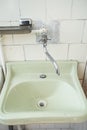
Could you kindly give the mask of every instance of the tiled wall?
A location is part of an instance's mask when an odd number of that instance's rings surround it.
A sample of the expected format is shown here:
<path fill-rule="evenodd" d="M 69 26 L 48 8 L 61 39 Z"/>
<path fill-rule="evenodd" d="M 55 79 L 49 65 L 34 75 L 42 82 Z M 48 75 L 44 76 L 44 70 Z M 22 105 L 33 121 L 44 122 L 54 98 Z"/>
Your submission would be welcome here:
<path fill-rule="evenodd" d="M 30 18 L 34 20 L 39 20 L 44 21 L 47 23 L 51 20 L 58 20 L 60 23 L 60 44 L 50 44 L 48 45 L 48 49 L 49 51 L 56 60 L 76 60 L 79 62 L 78 67 L 78 71 L 79 79 L 82 81 L 84 73 L 85 63 L 87 55 L 87 0 L 35 0 L 0 0 L 0 26 L 11 25 L 17 25 L 20 23 L 18 22 L 20 18 Z M 7 61 L 15 61 L 34 60 L 45 60 L 47 59 L 43 51 L 42 45 L 36 43 L 36 40 L 35 35 L 27 34 L 12 34 L 10 35 L 4 35 L 2 41 L 5 59 Z M 51 127 L 51 129 L 57 130 L 61 128 L 61 130 L 77 130 L 77 128 L 78 127 L 73 127 L 76 125 L 70 125 L 70 123 L 68 128 L 63 128 L 62 127 L 62 126 L 58 128 L 54 127 L 55 128 Z M 39 127 L 39 129 L 44 129 L 40 127 Z M 80 127 L 82 128 L 81 130 L 84 128 Z"/>
<path fill-rule="evenodd" d="M 38 1 L 32 0 L 10 0 L 4 1 L 6 0 L 0 0 L 1 1 L 0 6 L 0 26 L 11 25 L 18 25 L 19 23 L 19 19 L 22 18 L 29 18 L 29 17 L 34 20 L 38 20 L 45 21 L 45 23 L 47 23 L 52 20 L 58 20 L 60 24 L 60 39 L 59 44 L 52 44 L 48 45 L 48 49 L 54 58 L 58 60 L 78 60 L 79 62 L 78 68 L 78 72 L 80 80 L 84 79 L 83 78 L 84 69 L 87 53 L 87 0 L 36 0 Z M 2 40 L 4 53 L 5 59 L 6 61 L 10 61 L 37 60 L 46 60 L 46 56 L 44 54 L 43 50 L 42 45 L 36 43 L 36 39 L 35 35 L 31 34 L 13 34 L 11 35 L 4 35 Z"/>

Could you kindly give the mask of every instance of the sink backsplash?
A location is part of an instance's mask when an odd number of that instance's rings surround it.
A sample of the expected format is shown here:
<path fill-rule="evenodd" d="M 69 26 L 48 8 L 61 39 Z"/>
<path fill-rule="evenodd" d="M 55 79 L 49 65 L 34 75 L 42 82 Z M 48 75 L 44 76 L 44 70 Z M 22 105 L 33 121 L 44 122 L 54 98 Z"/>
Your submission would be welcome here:
<path fill-rule="evenodd" d="M 50 22 L 48 21 L 57 20 L 59 23 L 59 33 L 58 35 L 59 39 L 58 44 L 50 44 L 50 40 L 48 45 L 48 49 L 52 56 L 57 60 L 76 60 L 79 62 L 78 67 L 78 73 L 80 81 L 82 82 L 83 77 L 87 53 L 87 1 L 85 0 L 50 0 L 37 0 L 37 2 L 34 1 L 36 0 L 12 0 L 4 1 L 6 0 L 1 0 L 0 7 L 0 26 L 10 26 L 19 25 L 19 20 L 22 18 L 30 18 L 36 21 L 42 21 L 48 24 Z M 13 34 L 9 35 L 4 35 L 2 41 L 5 59 L 7 61 L 17 61 L 36 60 L 47 60 L 47 58 L 44 54 L 43 49 L 41 44 L 37 44 L 36 41 L 36 36 L 33 34 Z"/>

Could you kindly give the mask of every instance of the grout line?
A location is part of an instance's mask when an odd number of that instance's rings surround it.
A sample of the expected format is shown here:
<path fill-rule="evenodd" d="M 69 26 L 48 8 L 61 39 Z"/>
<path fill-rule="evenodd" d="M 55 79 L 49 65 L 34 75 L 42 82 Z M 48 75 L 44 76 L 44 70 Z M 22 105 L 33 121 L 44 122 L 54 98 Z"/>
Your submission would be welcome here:
<path fill-rule="evenodd" d="M 12 34 L 12 45 L 14 45 L 14 34 Z"/>
<path fill-rule="evenodd" d="M 26 61 L 26 58 L 24 46 L 23 44 L 23 48 L 24 56 L 24 61 Z"/>
<path fill-rule="evenodd" d="M 22 44 L 18 45 L 17 43 L 17 45 L 13 44 L 8 44 L 10 45 L 2 45 L 5 46 L 22 46 Z"/>
<path fill-rule="evenodd" d="M 20 0 L 18 0 L 19 12 L 19 16 L 21 19 L 21 13 L 20 4 Z"/>
<path fill-rule="evenodd" d="M 71 5 L 71 18 L 72 20 L 72 16 L 73 6 L 73 0 L 72 0 Z"/>
<path fill-rule="evenodd" d="M 84 21 L 83 26 L 81 39 L 81 43 L 83 43 L 84 32 L 86 23 L 86 21 Z"/>
<path fill-rule="evenodd" d="M 45 0 L 45 20 L 47 23 L 47 0 Z"/>
<path fill-rule="evenodd" d="M 12 32 L 11 36 L 12 34 L 12 45 L 14 45 L 14 37 Z M 11 26 L 11 22 L 10 20 L 10 24 Z"/>
<path fill-rule="evenodd" d="M 69 52 L 70 44 L 68 44 L 67 56 L 67 60 L 69 60 Z"/>
<path fill-rule="evenodd" d="M 87 43 L 82 42 L 82 44 L 85 44 L 86 46 Z"/>
<path fill-rule="evenodd" d="M 26 44 L 19 44 L 13 43 L 15 44 L 3 44 L 3 46 L 19 46 L 23 45 L 26 46 L 30 45 L 31 47 L 31 45 L 40 46 L 42 44 L 28 44 L 30 43 Z"/>
<path fill-rule="evenodd" d="M 13 42 L 13 44 L 3 44 L 3 46 L 17 46 L 26 45 L 24 46 L 31 45 L 35 45 L 36 46 L 37 45 L 38 47 L 38 44 L 33 44 L 25 43 L 27 44 L 23 43 L 25 44 L 21 43 L 23 44 L 18 44 L 14 43 L 14 39 Z M 68 43 L 70 45 L 81 45 L 82 43 Z M 67 43 L 60 43 L 62 45 L 63 44 L 67 45 Z M 87 45 L 87 43 L 83 43 L 84 44 L 82 45 Z M 54 44 L 48 44 L 50 45 L 54 45 Z M 13 35 L 12 38 L 13 40 Z M 56 45 L 58 44 L 55 44 L 55 46 Z"/>
<path fill-rule="evenodd" d="M 87 19 L 58 19 L 58 21 L 62 22 L 67 21 L 87 21 Z"/>
<path fill-rule="evenodd" d="M 3 46 L 20 46 L 25 45 L 23 46 L 32 45 L 37 45 L 35 44 L 17 44 L 13 43 L 15 44 L 10 44 L 6 45 L 8 44 L 3 44 Z"/>
<path fill-rule="evenodd" d="M 87 21 L 87 19 L 76 19 L 76 18 L 74 18 L 72 19 L 70 18 L 70 19 L 58 19 L 58 21 L 74 21 L 77 20 L 77 21 L 84 20 L 84 21 Z M 11 20 L 8 20 L 8 21 L 0 21 L 2 23 L 2 22 L 5 22 L 5 23 L 8 22 L 9 23 L 11 22 Z M 21 11 L 19 6 L 20 17 L 21 17 Z M 47 13 L 47 7 L 46 7 L 46 13 Z M 14 20 L 15 23 L 17 20 Z M 46 16 L 47 19 L 47 16 Z M 47 6 L 47 5 L 46 5 Z"/>

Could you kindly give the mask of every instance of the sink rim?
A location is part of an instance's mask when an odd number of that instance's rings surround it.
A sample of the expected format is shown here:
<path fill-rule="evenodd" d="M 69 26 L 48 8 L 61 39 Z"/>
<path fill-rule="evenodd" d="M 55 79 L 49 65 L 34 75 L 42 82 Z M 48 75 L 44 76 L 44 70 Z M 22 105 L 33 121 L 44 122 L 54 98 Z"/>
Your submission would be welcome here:
<path fill-rule="evenodd" d="M 10 88 L 8 88 L 9 83 L 8 81 L 10 80 L 11 76 L 11 66 L 14 65 L 23 63 L 25 64 L 24 62 L 10 62 L 12 63 L 8 63 L 7 66 L 7 75 L 6 80 L 4 86 L 4 87 L 0 96 L 2 99 L 0 103 L 0 122 L 4 124 L 9 124 L 7 125 L 14 124 L 12 125 L 16 124 L 20 124 L 35 123 L 33 122 L 38 123 L 48 123 L 52 122 L 56 123 L 61 122 L 81 122 L 87 120 L 87 113 L 85 110 L 83 114 L 82 112 L 82 116 L 81 114 L 77 115 L 79 116 L 69 117 L 69 115 L 60 115 L 60 117 L 56 117 L 48 118 L 50 117 L 46 118 L 42 118 L 42 120 L 38 118 L 37 119 L 34 117 L 30 117 L 29 119 L 29 115 L 26 115 L 26 117 L 23 115 L 26 113 L 22 113 L 22 116 L 19 112 L 19 114 L 17 113 L 13 113 L 13 115 L 8 113 L 3 113 L 1 106 L 2 106 L 4 97 L 6 92 L 8 91 L 6 90 Z M 78 81 L 77 82 L 78 87 L 75 89 L 79 90 L 82 97 L 86 106 L 87 106 L 85 95 L 83 93 L 82 89 L 78 80 L 77 73 L 74 73 L 77 72 L 77 62 L 75 61 L 63 61 L 65 62 L 61 61 L 63 62 L 60 61 L 61 64 L 66 63 L 64 64 L 69 64 L 69 63 L 73 66 L 74 66 L 73 68 L 74 72 L 70 71 L 66 73 L 68 74 L 73 75 L 74 75 L 76 79 L 74 79 Z M 44 63 L 44 61 L 38 61 L 36 62 L 39 63 Z M 49 74 L 55 74 L 54 70 L 53 68 L 53 72 L 49 73 L 48 71 Z M 17 117 L 18 114 L 21 117 Z M 27 65 L 27 63 L 29 64 L 30 62 L 26 62 Z M 34 63 L 37 61 L 35 61 L 33 61 L 35 62 L 31 62 Z M 46 62 L 49 63 L 51 62 Z M 37 71 L 36 73 L 38 73 Z M 67 120 L 66 118 L 67 116 Z"/>

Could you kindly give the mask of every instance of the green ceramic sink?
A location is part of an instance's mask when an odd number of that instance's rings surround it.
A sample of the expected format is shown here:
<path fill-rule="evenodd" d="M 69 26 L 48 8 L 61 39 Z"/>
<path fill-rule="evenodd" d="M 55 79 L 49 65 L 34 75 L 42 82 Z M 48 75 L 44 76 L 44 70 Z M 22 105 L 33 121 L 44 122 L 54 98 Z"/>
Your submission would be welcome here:
<path fill-rule="evenodd" d="M 77 62 L 73 61 L 60 61 L 58 62 L 60 69 L 60 77 L 56 74 L 52 64 L 50 62 L 46 61 L 32 61 L 28 62 L 15 62 L 7 63 L 7 74 L 6 79 L 0 98 L 0 122 L 4 124 L 13 125 L 18 124 L 39 123 L 48 123 L 69 122 L 78 122 L 83 121 L 87 119 L 87 103 L 86 98 L 80 85 L 77 75 Z M 42 75 L 45 75 L 45 78 L 41 78 Z"/>

